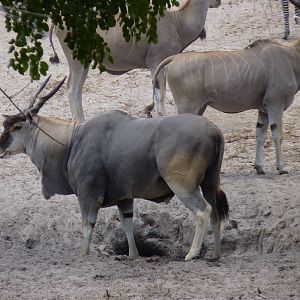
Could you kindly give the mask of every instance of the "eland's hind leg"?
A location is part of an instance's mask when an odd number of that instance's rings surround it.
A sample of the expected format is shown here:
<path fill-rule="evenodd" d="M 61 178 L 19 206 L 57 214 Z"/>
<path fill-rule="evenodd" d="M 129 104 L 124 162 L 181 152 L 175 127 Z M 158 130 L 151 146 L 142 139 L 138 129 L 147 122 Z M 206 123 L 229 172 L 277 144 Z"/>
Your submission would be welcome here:
<path fill-rule="evenodd" d="M 268 118 L 268 114 L 260 111 L 258 113 L 258 118 L 256 128 L 256 155 L 254 167 L 256 170 L 258 175 L 259 174 L 265 174 L 265 173 L 262 166 L 263 156 L 263 149 L 267 132 L 269 120 Z"/>
<path fill-rule="evenodd" d="M 189 191 L 183 187 L 175 184 L 170 184 L 168 183 L 171 188 L 180 201 L 189 209 L 190 209 L 196 218 L 196 223 L 195 232 L 192 244 L 189 252 L 185 258 L 185 260 L 192 260 L 195 256 L 199 255 L 204 237 L 205 235 L 209 219 L 212 209 L 210 205 L 205 199 L 200 192 L 199 187 L 192 192 Z"/>
<path fill-rule="evenodd" d="M 214 251 L 213 260 L 216 260 L 220 258 L 221 254 L 221 218 L 218 213 L 216 201 L 216 186 L 207 185 L 205 184 L 206 185 L 201 185 L 202 191 L 204 196 L 212 207 L 212 211 L 210 217 L 211 228 L 213 232 L 214 238 Z"/>

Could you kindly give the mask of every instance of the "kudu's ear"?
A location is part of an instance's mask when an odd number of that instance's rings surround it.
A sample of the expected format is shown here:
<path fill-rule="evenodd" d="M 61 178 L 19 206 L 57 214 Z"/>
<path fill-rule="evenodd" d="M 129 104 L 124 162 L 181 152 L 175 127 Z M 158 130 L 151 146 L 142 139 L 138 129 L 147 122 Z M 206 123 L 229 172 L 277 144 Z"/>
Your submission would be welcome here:
<path fill-rule="evenodd" d="M 36 115 L 48 99 L 50 99 L 59 89 L 63 84 L 66 78 L 66 76 L 63 80 L 58 83 L 56 87 L 54 87 L 52 91 L 46 95 L 42 97 L 40 97 L 38 102 L 30 109 L 26 110 L 31 113 L 32 116 Z"/>

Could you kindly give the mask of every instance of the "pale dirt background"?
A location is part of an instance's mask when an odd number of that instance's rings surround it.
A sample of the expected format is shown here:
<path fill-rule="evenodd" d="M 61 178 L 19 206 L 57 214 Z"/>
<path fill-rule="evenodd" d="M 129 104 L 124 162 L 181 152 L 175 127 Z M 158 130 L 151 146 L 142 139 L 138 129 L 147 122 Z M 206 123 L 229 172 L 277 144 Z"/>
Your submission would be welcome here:
<path fill-rule="evenodd" d="M 135 212 L 135 224 L 138 246 L 142 255 L 151 256 L 130 261 L 122 255 L 126 254 L 126 244 L 124 236 L 119 227 L 117 209 L 113 208 L 100 210 L 93 238 L 91 256 L 79 257 L 80 229 L 80 212 L 75 196 L 56 196 L 47 201 L 42 196 L 38 172 L 26 155 L 20 155 L 0 162 L 0 299 L 208 299 L 300 299 L 299 274 L 299 263 L 300 135 L 300 100 L 298 95 L 293 104 L 284 115 L 284 141 L 282 147 L 285 160 L 290 169 L 290 175 L 279 176 L 276 170 L 274 146 L 269 133 L 265 151 L 265 162 L 266 176 L 257 176 L 254 171 L 256 110 L 228 116 L 208 108 L 205 116 L 214 121 L 223 131 L 226 141 L 222 172 L 222 185 L 227 194 L 230 206 L 230 219 L 225 222 L 222 243 L 223 253 L 220 262 L 210 263 L 202 258 L 212 250 L 211 233 L 206 238 L 201 258 L 188 262 L 183 260 L 192 239 L 194 220 L 185 208 L 174 198 L 169 205 L 158 205 L 142 200 L 136 201 Z M 258 38 L 278 38 L 283 31 L 283 21 L 280 1 L 250 0 L 224 0 L 221 7 L 209 10 L 207 21 L 207 41 L 197 41 L 190 46 L 190 50 L 240 49 Z M 84 88 L 84 108 L 87 118 L 99 112 L 114 109 L 126 110 L 133 115 L 144 117 L 140 112 L 151 100 L 151 79 L 148 70 L 134 70 L 122 76 L 100 75 L 95 71 L 91 71 Z M 29 82 L 29 78 L 6 68 L 8 58 L 6 41 L 11 37 L 4 29 L 3 16 L 0 15 L 0 85 L 12 95 Z M 64 87 L 42 110 L 43 114 L 71 118 Z M 68 67 L 55 38 L 56 47 L 61 56 L 62 64 L 51 67 L 52 79 L 50 87 L 68 73 Z M 33 83 L 14 99 L 21 107 L 25 107 L 30 93 L 37 85 Z M 0 96 L 1 112 L 16 113 L 15 109 L 4 97 Z M 167 114 L 177 113 L 169 90 L 168 92 Z M 291 39 L 300 35 L 300 28 L 295 26 L 291 18 Z M 46 60 L 51 54 L 47 37 L 44 41 Z"/>

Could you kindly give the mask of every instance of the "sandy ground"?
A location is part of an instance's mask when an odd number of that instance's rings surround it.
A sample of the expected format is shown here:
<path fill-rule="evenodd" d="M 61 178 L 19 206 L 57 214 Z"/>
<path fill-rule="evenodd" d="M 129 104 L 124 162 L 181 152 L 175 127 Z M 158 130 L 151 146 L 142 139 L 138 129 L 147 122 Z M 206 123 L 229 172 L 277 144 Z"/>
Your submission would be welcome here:
<path fill-rule="evenodd" d="M 125 256 L 127 249 L 124 235 L 119 227 L 117 208 L 100 209 L 93 237 L 92 254 L 83 258 L 79 254 L 80 230 L 80 214 L 76 196 L 56 196 L 47 201 L 42 197 L 39 174 L 26 155 L 19 155 L 0 162 L 0 299 L 208 299 L 300 299 L 299 279 L 300 151 L 299 136 L 300 97 L 296 96 L 294 103 L 284 114 L 284 141 L 282 147 L 285 160 L 290 169 L 290 174 L 280 176 L 276 170 L 274 146 L 269 133 L 265 149 L 265 163 L 266 175 L 258 176 L 254 171 L 256 110 L 228 116 L 208 108 L 204 116 L 214 121 L 223 131 L 226 141 L 226 148 L 223 162 L 221 183 L 227 194 L 230 206 L 230 219 L 225 222 L 222 241 L 222 257 L 218 263 L 207 262 L 203 257 L 209 255 L 212 249 L 211 232 L 207 235 L 201 257 L 189 262 L 183 260 L 192 239 L 194 219 L 175 197 L 169 205 L 162 204 L 158 205 L 137 199 L 134 213 L 135 228 L 138 247 L 143 257 L 131 261 Z M 207 41 L 195 41 L 188 50 L 240 49 L 258 38 L 280 37 L 284 29 L 280 1 L 248 0 L 223 0 L 222 6 L 217 9 L 210 9 L 207 18 Z M 112 76 L 91 71 L 84 88 L 84 109 L 87 117 L 93 116 L 98 112 L 114 109 L 126 110 L 133 115 L 142 117 L 140 112 L 151 100 L 151 79 L 148 70 L 134 70 L 122 76 Z M 0 20 L 0 85 L 13 95 L 29 82 L 29 78 L 6 68 L 8 58 L 6 41 L 11 37 L 5 32 L 2 14 Z M 70 118 L 70 113 L 64 88 L 42 110 L 42 114 Z M 52 74 L 52 85 L 68 73 L 68 68 L 59 46 L 55 40 L 62 61 L 61 65 L 49 67 Z M 14 99 L 21 107 L 25 107 L 30 93 L 37 86 L 34 82 Z M 17 112 L 4 97 L 0 95 L 1 111 L 9 114 Z M 167 113 L 172 114 L 177 113 L 168 90 Z M 294 25 L 291 18 L 291 38 L 299 37 L 300 29 Z M 47 60 L 51 53 L 48 39 L 45 39 L 45 53 Z"/>

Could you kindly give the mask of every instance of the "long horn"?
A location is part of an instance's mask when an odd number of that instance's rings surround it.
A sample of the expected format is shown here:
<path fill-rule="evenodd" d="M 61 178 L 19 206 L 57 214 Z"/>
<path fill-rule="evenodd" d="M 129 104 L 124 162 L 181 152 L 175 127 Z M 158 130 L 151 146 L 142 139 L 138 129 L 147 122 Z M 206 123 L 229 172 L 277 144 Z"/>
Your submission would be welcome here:
<path fill-rule="evenodd" d="M 29 103 L 29 105 L 27 109 L 31 109 L 33 106 L 36 99 L 41 92 L 44 88 L 48 82 L 51 76 L 50 74 L 35 92 L 34 92 L 30 98 Z"/>
<path fill-rule="evenodd" d="M 32 115 L 36 115 L 47 100 L 51 98 L 59 89 L 63 84 L 66 78 L 66 77 L 61 81 L 59 83 L 51 92 L 44 96 L 39 98 L 40 99 L 32 108 L 28 110 Z"/>
<path fill-rule="evenodd" d="M 6 96 L 13 105 L 20 113 L 21 114 L 25 116 L 26 119 L 26 116 L 24 112 L 17 106 L 11 98 L 11 97 L 7 95 L 5 91 L 0 87 L 0 91 Z"/>

